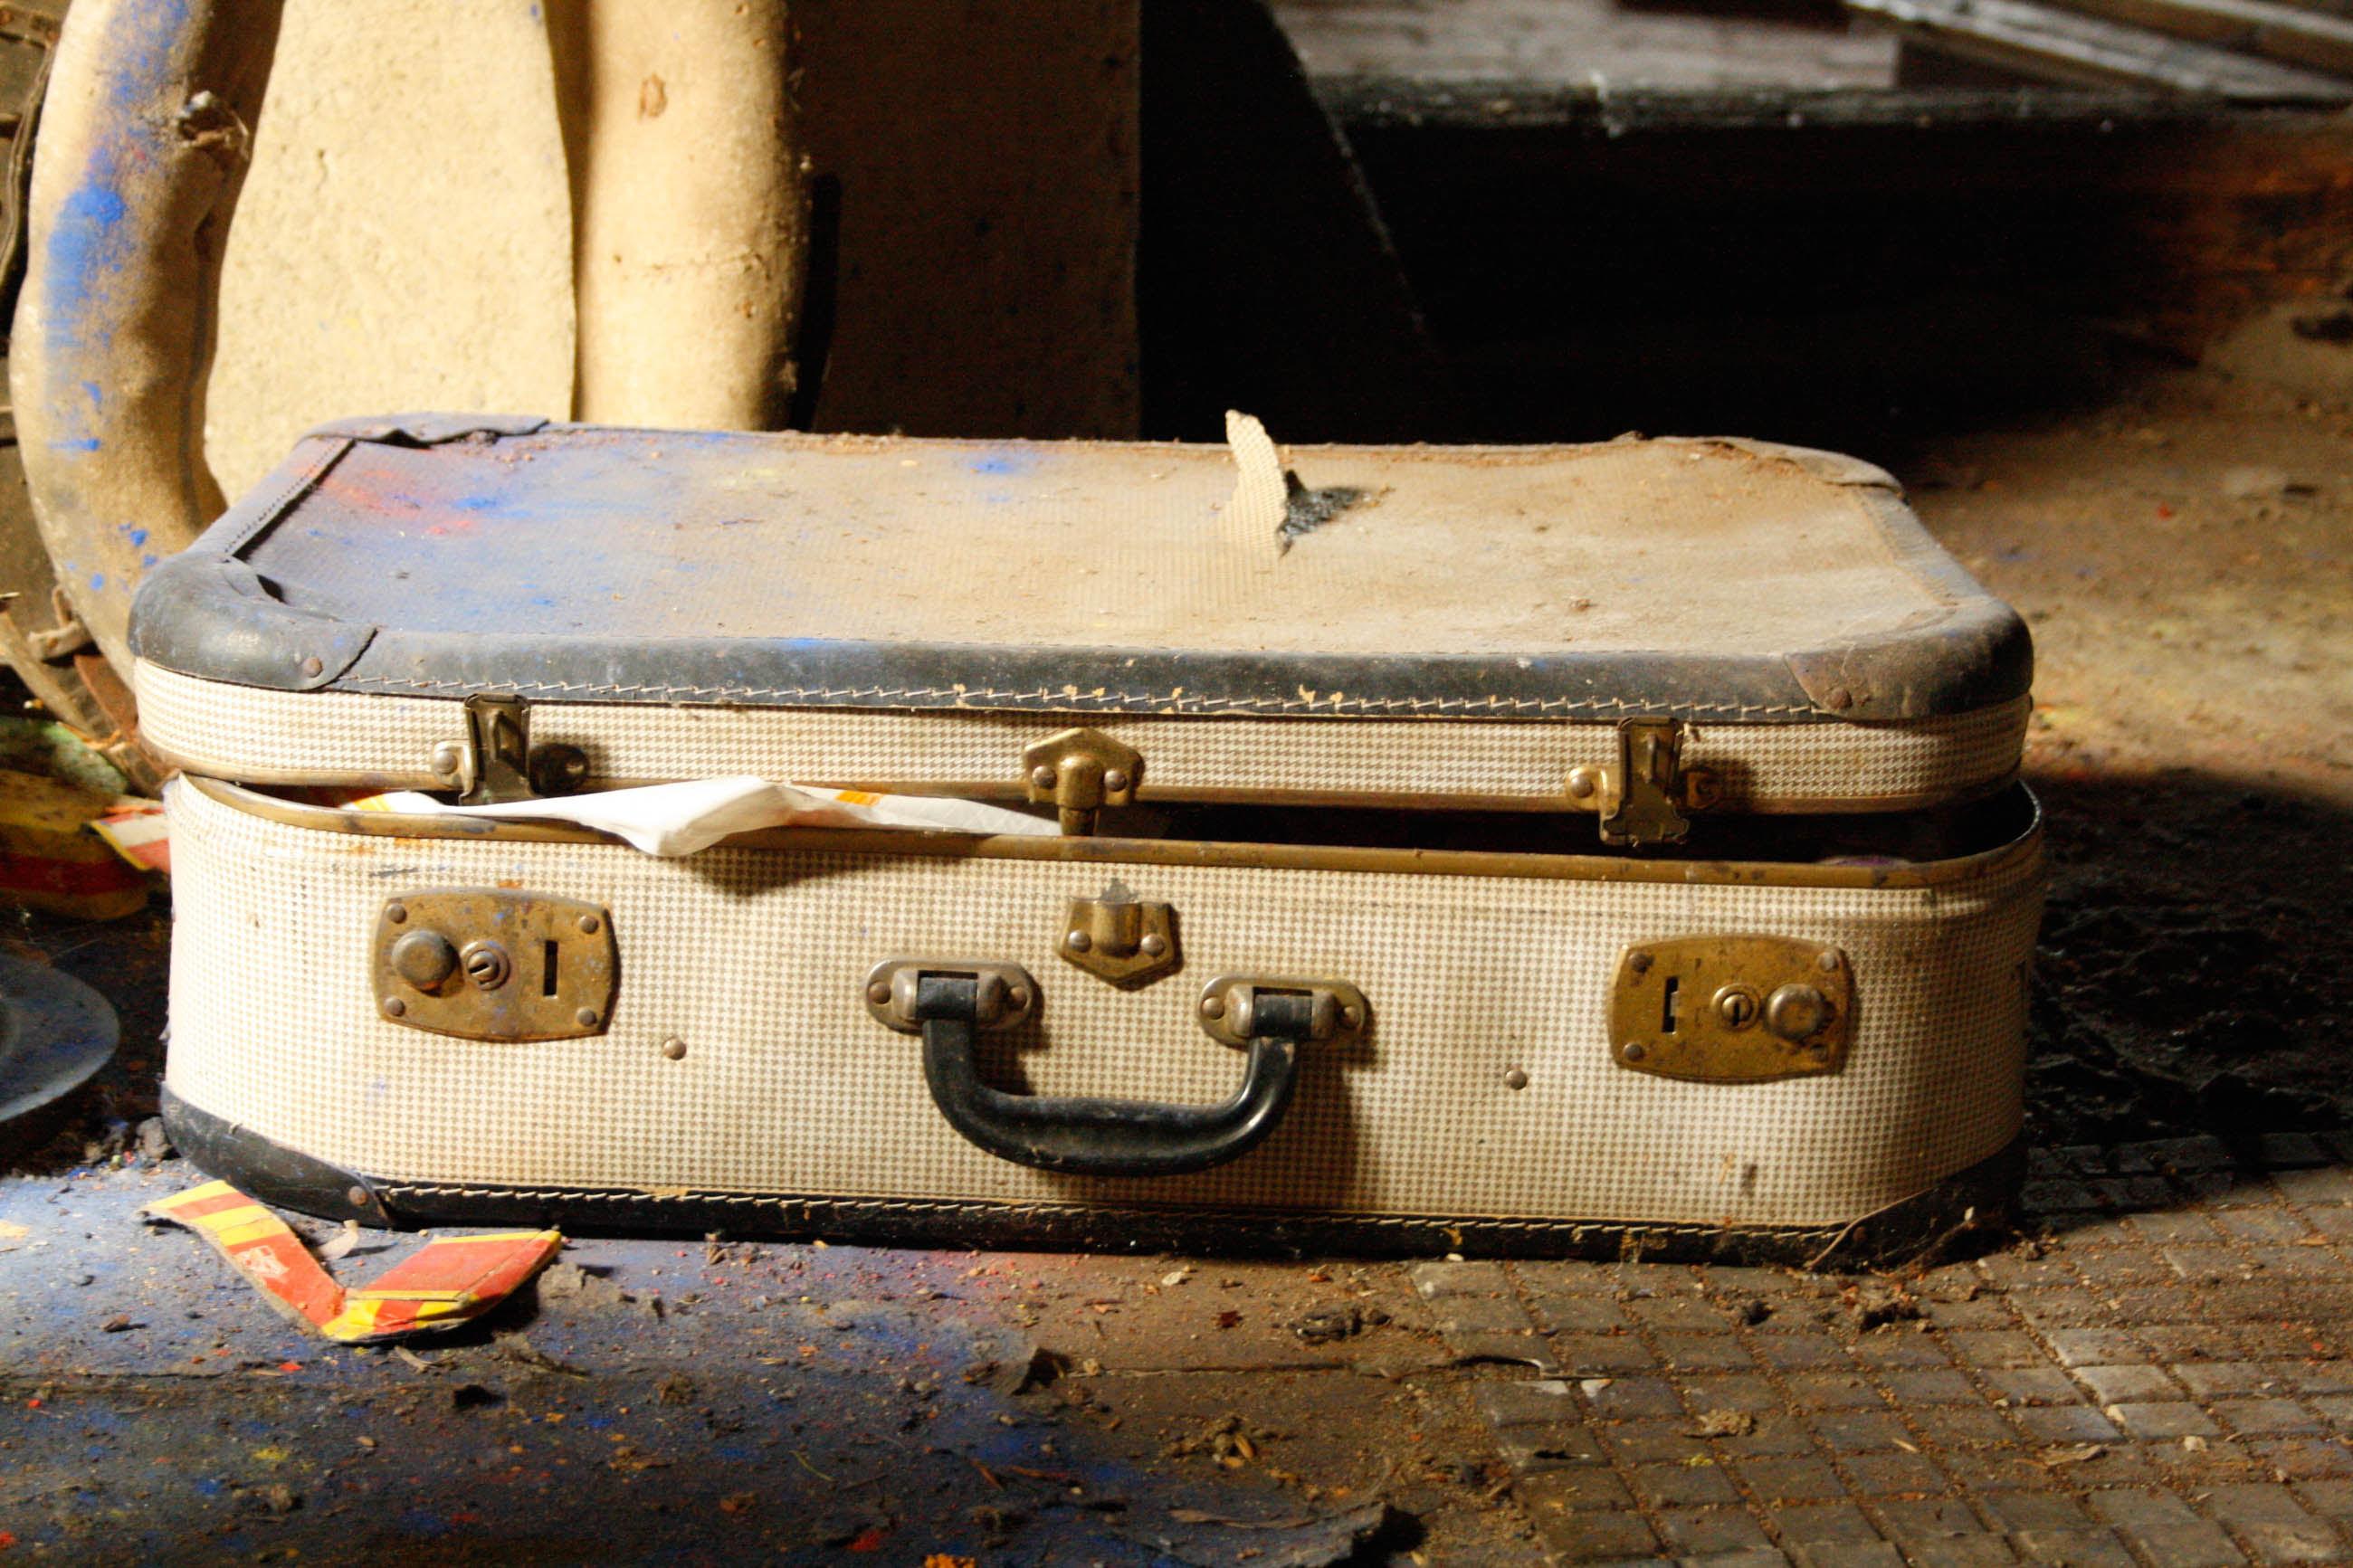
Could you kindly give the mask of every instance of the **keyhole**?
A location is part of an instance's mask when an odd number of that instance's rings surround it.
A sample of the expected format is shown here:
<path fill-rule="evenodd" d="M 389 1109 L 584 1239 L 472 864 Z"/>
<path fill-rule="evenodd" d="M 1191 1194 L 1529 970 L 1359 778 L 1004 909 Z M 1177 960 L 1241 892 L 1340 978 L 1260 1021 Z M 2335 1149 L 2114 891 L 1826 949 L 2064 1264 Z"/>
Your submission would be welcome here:
<path fill-rule="evenodd" d="M 544 940 L 543 945 L 543 995 L 552 997 L 558 994 L 559 961 L 560 945 L 555 940 Z"/>
<path fill-rule="evenodd" d="M 1677 1032 L 1677 1003 L 1680 982 L 1678 977 L 1671 976 L 1666 979 L 1663 989 L 1662 1032 L 1672 1036 Z"/>

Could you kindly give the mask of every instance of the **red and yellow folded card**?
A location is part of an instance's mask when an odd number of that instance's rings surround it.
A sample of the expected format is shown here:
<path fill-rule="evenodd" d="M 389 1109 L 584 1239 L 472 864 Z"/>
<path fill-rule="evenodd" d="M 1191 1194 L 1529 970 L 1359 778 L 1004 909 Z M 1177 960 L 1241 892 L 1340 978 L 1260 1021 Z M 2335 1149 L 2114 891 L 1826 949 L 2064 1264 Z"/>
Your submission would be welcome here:
<path fill-rule="evenodd" d="M 271 1211 L 226 1182 L 214 1182 L 147 1206 L 146 1212 L 194 1230 L 215 1247 L 280 1312 L 342 1343 L 368 1343 L 458 1325 L 487 1312 L 555 1258 L 565 1240 L 555 1230 L 438 1237 L 366 1288 L 347 1290 L 334 1280 L 295 1233 Z"/>

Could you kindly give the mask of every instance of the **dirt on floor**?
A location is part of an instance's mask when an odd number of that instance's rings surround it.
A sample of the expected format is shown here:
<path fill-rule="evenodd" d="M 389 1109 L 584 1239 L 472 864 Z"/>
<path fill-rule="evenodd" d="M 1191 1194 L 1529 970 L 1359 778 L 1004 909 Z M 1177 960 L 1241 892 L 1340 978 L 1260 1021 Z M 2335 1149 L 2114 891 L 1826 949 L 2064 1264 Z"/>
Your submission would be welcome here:
<path fill-rule="evenodd" d="M 2049 808 L 2053 882 L 2043 931 L 2030 1085 L 2030 1131 L 2048 1144 L 2209 1131 L 2237 1143 L 2266 1131 L 2341 1125 L 2353 1105 L 2333 1000 L 2353 956 L 2353 412 L 2208 372 L 2147 377 L 2126 397 L 2100 409 L 1938 440 L 1892 460 L 1932 531 L 2033 626 L 2039 667 L 2026 771 Z"/>

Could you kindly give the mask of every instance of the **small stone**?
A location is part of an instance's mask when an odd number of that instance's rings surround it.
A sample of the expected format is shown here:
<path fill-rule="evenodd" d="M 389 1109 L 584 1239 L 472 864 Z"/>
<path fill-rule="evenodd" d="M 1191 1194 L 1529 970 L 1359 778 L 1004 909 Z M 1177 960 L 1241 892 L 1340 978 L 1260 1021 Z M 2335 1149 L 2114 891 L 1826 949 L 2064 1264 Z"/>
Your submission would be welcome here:
<path fill-rule="evenodd" d="M 160 1116 L 148 1118 L 139 1123 L 136 1135 L 138 1149 L 142 1157 L 151 1162 L 161 1162 L 174 1152 Z"/>
<path fill-rule="evenodd" d="M 2221 495 L 2230 500 L 2254 500 L 2274 499 L 2307 487 L 2297 485 L 2284 469 L 2268 466 L 2235 466 L 2224 470 L 2219 481 Z"/>

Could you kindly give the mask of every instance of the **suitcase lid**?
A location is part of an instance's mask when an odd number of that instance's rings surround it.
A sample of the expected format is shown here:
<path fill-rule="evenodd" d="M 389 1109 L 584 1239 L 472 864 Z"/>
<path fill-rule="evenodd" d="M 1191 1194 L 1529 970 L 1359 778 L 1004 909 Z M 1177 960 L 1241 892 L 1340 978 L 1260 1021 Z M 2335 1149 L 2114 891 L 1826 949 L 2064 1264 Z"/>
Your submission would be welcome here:
<path fill-rule="evenodd" d="M 1219 446 L 949 440 L 635 430 L 444 416 L 329 426 L 140 589 L 132 639 L 140 659 L 189 676 L 288 692 L 320 689 L 454 697 L 511 690 L 576 701 L 1115 714 L 1608 720 L 1642 714 L 1747 723 L 1927 719 L 1985 709 L 2025 693 L 2031 670 L 2026 628 L 1926 535 L 1886 473 L 1852 458 L 1739 439 L 1672 439 L 1537 447 L 1305 447 L 1291 450 L 1263 540 L 1234 535 L 1253 499 L 1238 493 L 1236 457 Z"/>
<path fill-rule="evenodd" d="M 1987 792 L 2015 771 L 2031 658 L 2025 627 L 1927 538 L 1884 472 L 1842 457 L 1740 440 L 1664 440 L 1536 447 L 1305 447 L 1284 453 L 1239 417 L 1231 447 L 653 432 L 447 416 L 330 426 L 140 590 L 132 621 L 144 738 L 190 770 L 254 782 L 393 784 L 482 792 L 747 773 L 843 787 L 1053 802 L 1075 823 L 1138 797 L 1596 812 L 1611 844 L 1678 838 L 1683 812 L 1892 812 Z M 512 751 L 517 765 L 486 785 L 491 760 Z"/>

